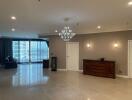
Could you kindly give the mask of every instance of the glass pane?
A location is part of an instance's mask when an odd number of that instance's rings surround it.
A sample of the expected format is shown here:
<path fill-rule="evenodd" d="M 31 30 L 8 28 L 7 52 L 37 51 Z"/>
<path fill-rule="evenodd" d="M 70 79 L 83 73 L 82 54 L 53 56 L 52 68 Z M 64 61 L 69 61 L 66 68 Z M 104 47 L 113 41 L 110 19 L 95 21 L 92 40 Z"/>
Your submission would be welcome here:
<path fill-rule="evenodd" d="M 18 63 L 19 61 L 19 42 L 18 41 L 14 41 L 12 42 L 13 48 L 13 58 L 17 60 Z"/>
<path fill-rule="evenodd" d="M 37 51 L 37 57 L 39 62 L 42 61 L 41 58 L 41 51 L 40 53 L 41 49 L 41 42 L 39 41 L 37 41 L 37 48 L 38 46 Z"/>
<path fill-rule="evenodd" d="M 29 62 L 29 41 L 20 41 L 20 62 Z"/>
<path fill-rule="evenodd" d="M 45 59 L 49 59 L 49 48 L 46 42 L 44 41 L 42 41 L 41 44 L 41 60 Z"/>
<path fill-rule="evenodd" d="M 37 50 L 37 41 L 31 41 L 30 48 L 31 52 L 30 50 L 31 60 L 31 62 L 37 62 L 38 61 Z"/>

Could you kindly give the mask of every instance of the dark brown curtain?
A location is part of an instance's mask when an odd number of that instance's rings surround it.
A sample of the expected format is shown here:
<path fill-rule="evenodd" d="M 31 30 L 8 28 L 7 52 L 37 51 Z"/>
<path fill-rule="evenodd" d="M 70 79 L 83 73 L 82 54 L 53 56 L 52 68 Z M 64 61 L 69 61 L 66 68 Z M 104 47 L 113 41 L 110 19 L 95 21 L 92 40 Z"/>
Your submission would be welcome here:
<path fill-rule="evenodd" d="M 7 56 L 12 56 L 12 39 L 5 38 L 1 38 L 0 41 L 0 63 L 3 64 L 4 64 L 4 62 Z"/>
<path fill-rule="evenodd" d="M 49 41 L 46 41 L 48 48 L 49 46 Z"/>

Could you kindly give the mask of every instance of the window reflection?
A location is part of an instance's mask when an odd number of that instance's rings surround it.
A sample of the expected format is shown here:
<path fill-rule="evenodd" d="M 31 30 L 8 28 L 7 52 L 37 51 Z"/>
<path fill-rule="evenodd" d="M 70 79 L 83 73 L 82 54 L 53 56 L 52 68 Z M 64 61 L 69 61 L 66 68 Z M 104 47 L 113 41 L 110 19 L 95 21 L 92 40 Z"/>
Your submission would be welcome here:
<path fill-rule="evenodd" d="M 15 75 L 13 75 L 12 80 L 13 87 L 14 86 L 26 86 L 31 85 L 44 84 L 48 82 L 48 77 L 47 76 L 43 76 L 43 69 L 42 64 L 22 64 L 24 65 L 19 65 L 19 68 L 18 66 L 17 71 Z"/>

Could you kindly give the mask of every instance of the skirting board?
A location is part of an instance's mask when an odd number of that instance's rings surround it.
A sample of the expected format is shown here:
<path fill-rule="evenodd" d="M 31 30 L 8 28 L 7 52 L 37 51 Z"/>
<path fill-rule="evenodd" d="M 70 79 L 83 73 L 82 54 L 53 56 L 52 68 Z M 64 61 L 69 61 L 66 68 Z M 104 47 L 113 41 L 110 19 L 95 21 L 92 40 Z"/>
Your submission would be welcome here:
<path fill-rule="evenodd" d="M 57 71 L 68 71 L 65 69 L 57 69 Z M 51 68 L 47 69 L 50 70 L 51 70 Z"/>
<path fill-rule="evenodd" d="M 56 69 L 59 71 L 69 71 L 66 69 Z M 77 70 L 77 72 L 84 72 L 81 70 Z"/>
<path fill-rule="evenodd" d="M 116 75 L 116 77 L 125 78 L 129 78 L 129 76 L 125 75 Z"/>
<path fill-rule="evenodd" d="M 56 69 L 59 71 L 69 71 L 66 69 Z M 79 70 L 76 72 L 83 72 L 83 70 Z"/>
<path fill-rule="evenodd" d="M 56 69 L 59 71 L 68 71 L 65 69 Z"/>
<path fill-rule="evenodd" d="M 79 72 L 83 73 L 83 70 L 79 70 Z"/>

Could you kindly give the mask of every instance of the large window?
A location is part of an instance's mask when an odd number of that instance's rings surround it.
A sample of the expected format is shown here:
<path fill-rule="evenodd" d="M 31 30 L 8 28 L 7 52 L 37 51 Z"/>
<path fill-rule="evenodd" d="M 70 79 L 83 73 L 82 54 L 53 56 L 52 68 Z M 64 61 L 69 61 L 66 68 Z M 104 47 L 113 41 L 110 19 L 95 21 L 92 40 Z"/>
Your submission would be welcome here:
<path fill-rule="evenodd" d="M 12 46 L 13 50 L 13 56 L 16 60 L 17 58 L 17 61 L 21 63 L 26 62 L 40 62 L 44 59 L 49 59 L 49 49 L 46 41 L 13 41 L 13 48 Z"/>
<path fill-rule="evenodd" d="M 19 42 L 17 41 L 13 41 L 12 44 L 13 54 L 13 58 L 15 58 L 19 63 L 20 59 L 18 58 L 20 58 L 20 54 L 19 50 L 20 52 L 19 46 Z"/>
<path fill-rule="evenodd" d="M 20 62 L 29 62 L 29 41 L 20 41 L 20 50 L 19 48 L 20 52 Z"/>

